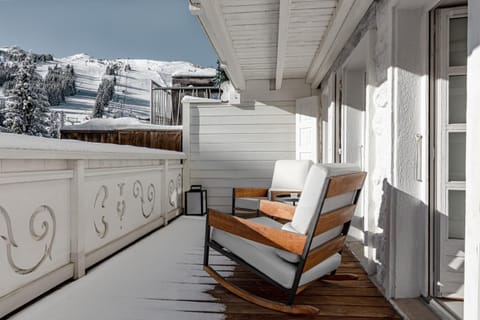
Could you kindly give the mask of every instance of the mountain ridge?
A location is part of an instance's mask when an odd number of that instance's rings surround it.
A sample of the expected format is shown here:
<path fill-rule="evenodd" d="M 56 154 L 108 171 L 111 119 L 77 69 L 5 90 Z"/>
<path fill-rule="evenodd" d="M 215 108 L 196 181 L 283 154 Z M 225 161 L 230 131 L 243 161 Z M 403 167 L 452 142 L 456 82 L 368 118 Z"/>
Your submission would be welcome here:
<path fill-rule="evenodd" d="M 66 57 L 55 57 L 49 54 L 40 55 L 34 54 L 38 57 L 37 66 L 37 72 L 44 78 L 49 68 L 57 66 L 64 67 L 69 64 L 74 67 L 77 92 L 75 96 L 66 97 L 66 102 L 58 106 L 52 106 L 51 111 L 65 112 L 67 124 L 80 123 L 90 119 L 93 108 L 98 87 L 104 77 L 116 78 L 115 95 L 112 104 L 119 116 L 128 116 L 146 120 L 150 117 L 150 81 L 152 80 L 162 86 L 171 86 L 172 76 L 188 76 L 213 77 L 216 71 L 214 68 L 202 67 L 189 62 L 181 61 L 161 61 L 157 60 L 121 58 L 115 59 L 97 59 L 85 53 L 79 53 Z M 0 63 L 12 63 L 5 58 L 6 55 L 20 56 L 27 52 L 18 48 L 8 48 L 2 47 L 0 51 Z M 116 69 L 115 75 L 106 75 L 107 67 Z"/>

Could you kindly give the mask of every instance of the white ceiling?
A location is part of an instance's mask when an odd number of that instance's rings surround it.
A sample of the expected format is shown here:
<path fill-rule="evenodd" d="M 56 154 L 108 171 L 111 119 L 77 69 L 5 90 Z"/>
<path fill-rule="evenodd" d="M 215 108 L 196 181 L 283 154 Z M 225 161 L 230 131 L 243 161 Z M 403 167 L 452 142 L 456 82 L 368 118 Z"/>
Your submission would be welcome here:
<path fill-rule="evenodd" d="M 303 79 L 313 87 L 317 87 L 328 67 L 344 45 L 373 0 L 210 0 L 189 0 L 191 13 L 197 16 L 230 78 L 238 89 L 244 90 L 246 81 L 262 79 L 275 80 L 275 88 L 280 90 L 283 79 Z"/>
<path fill-rule="evenodd" d="M 219 2 L 224 21 L 231 39 L 233 47 L 237 55 L 241 69 L 246 80 L 255 79 L 275 79 L 276 75 L 280 5 L 280 1 L 289 2 L 288 11 L 288 32 L 285 38 L 286 44 L 284 51 L 284 63 L 283 78 L 305 78 L 308 69 L 324 35 L 335 11 L 337 0 L 259 0 L 250 1 L 224 0 Z"/>

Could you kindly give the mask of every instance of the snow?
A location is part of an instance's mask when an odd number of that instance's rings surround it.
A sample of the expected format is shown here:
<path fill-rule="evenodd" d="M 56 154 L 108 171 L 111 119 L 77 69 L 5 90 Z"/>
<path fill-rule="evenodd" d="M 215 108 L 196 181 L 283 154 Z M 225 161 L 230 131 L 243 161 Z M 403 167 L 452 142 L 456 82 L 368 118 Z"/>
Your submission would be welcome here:
<path fill-rule="evenodd" d="M 89 120 L 81 124 L 75 125 L 66 126 L 62 128 L 62 130 L 69 131 L 103 131 L 123 129 L 132 129 L 155 130 L 182 130 L 182 126 L 165 126 L 146 124 L 142 122 L 135 118 L 124 117 L 115 119 L 111 118 L 95 119 Z"/>
<path fill-rule="evenodd" d="M 194 68 L 196 69 L 180 70 L 176 71 L 171 75 L 174 77 L 213 77 L 216 75 L 216 71 L 217 70 L 208 68 L 209 69 L 204 69 Z"/>
<path fill-rule="evenodd" d="M 31 136 L 6 133 L 0 134 L 0 159 L 8 159 L 17 157 L 21 153 L 23 157 L 37 159 L 48 154 L 48 158 L 69 159 L 105 158 L 106 154 L 108 155 L 106 158 L 119 159 L 123 157 L 129 158 L 134 157 L 142 158 L 151 157 L 151 159 L 181 159 L 185 158 L 185 154 L 180 152 L 122 145 L 99 143 L 86 142 L 74 140 L 64 140 Z"/>
<path fill-rule="evenodd" d="M 202 270 L 202 261 L 205 219 L 201 217 L 181 217 L 88 271 L 86 276 L 63 286 L 11 316 L 10 320 L 23 320 L 38 319 L 61 320 L 65 319 L 76 320 L 93 319 L 114 320 L 133 319 L 142 320 L 146 319 L 169 320 L 206 320 L 225 319 L 226 306 L 210 293 L 218 284 Z M 223 275 L 228 276 L 233 274 L 234 263 L 223 257 L 211 257 L 226 270 Z"/>

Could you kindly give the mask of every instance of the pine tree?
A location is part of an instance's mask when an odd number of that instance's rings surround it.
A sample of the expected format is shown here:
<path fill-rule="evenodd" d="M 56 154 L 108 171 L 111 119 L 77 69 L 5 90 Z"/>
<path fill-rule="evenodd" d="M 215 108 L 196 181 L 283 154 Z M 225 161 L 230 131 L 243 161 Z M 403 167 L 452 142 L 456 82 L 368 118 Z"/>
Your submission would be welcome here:
<path fill-rule="evenodd" d="M 13 89 L 9 91 L 9 95 L 5 107 L 4 118 L 3 125 L 11 132 L 21 134 L 25 134 L 39 136 L 49 136 L 48 126 L 50 113 L 48 100 L 42 78 L 35 71 L 35 65 L 33 64 L 31 56 L 27 56 L 20 64 L 19 69 L 15 76 L 15 84 Z"/>
<path fill-rule="evenodd" d="M 113 81 L 108 79 L 103 79 L 98 88 L 97 93 L 94 109 L 92 115 L 95 118 L 102 118 L 106 113 L 106 108 L 109 104 L 109 103 L 113 98 L 115 92 L 114 89 L 114 85 L 115 85 Z"/>
<path fill-rule="evenodd" d="M 2 99 L 0 99 L 0 132 L 4 131 L 1 129 L 4 128 L 3 125 L 4 118 L 5 106 L 5 101 Z"/>
<path fill-rule="evenodd" d="M 47 74 L 45 78 L 45 85 L 47 92 L 47 94 L 50 105 L 59 105 L 65 101 L 65 97 L 75 95 L 76 93 L 75 74 L 72 66 L 68 65 L 64 68 L 56 66 L 53 68 L 49 68 Z"/>
<path fill-rule="evenodd" d="M 92 113 L 92 117 L 95 118 L 102 118 L 105 113 L 105 111 L 102 98 L 104 94 L 104 89 L 103 80 L 100 84 L 98 90 L 97 88 L 97 93 L 94 108 Z"/>
<path fill-rule="evenodd" d="M 213 82 L 216 87 L 220 87 L 220 86 L 224 81 L 228 81 L 229 80 L 224 70 L 221 66 L 219 60 L 217 60 L 217 64 L 216 73 L 215 77 L 213 78 Z"/>

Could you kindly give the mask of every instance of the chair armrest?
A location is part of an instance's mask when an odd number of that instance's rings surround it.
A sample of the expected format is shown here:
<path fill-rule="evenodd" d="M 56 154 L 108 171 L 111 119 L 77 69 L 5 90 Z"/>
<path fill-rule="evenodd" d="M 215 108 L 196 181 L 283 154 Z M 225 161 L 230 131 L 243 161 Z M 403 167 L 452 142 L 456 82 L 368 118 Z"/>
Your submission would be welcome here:
<path fill-rule="evenodd" d="M 303 191 L 287 191 L 277 190 L 274 190 L 270 191 L 270 198 L 272 201 L 276 201 L 278 196 L 289 196 L 293 193 L 297 194 L 300 196 L 302 192 Z"/>
<path fill-rule="evenodd" d="M 305 235 L 268 227 L 245 219 L 225 214 L 211 209 L 210 209 L 207 217 L 209 226 L 216 228 L 243 238 L 257 242 L 272 247 L 287 251 L 295 254 L 302 255 L 307 238 Z"/>
<path fill-rule="evenodd" d="M 233 188 L 233 195 L 235 198 L 248 197 L 267 197 L 268 195 L 268 188 Z"/>
<path fill-rule="evenodd" d="M 261 200 L 259 208 L 260 212 L 266 215 L 277 218 L 290 221 L 292 220 L 296 209 L 296 207 L 284 203 L 272 201 L 265 200 Z"/>

